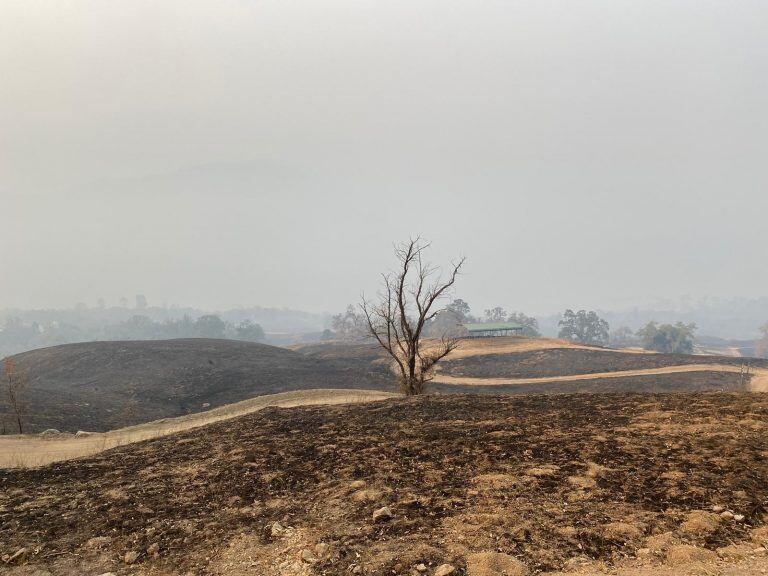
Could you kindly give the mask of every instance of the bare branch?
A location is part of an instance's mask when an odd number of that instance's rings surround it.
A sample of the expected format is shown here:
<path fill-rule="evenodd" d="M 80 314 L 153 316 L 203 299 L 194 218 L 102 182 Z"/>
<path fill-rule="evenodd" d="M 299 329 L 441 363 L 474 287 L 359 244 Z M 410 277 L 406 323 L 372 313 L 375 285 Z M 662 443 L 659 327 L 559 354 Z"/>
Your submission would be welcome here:
<path fill-rule="evenodd" d="M 458 341 L 444 338 L 436 347 L 430 345 L 426 352 L 422 352 L 422 337 L 426 326 L 441 310 L 436 308 L 436 303 L 454 285 L 464 263 L 464 258 L 453 264 L 447 280 L 442 281 L 438 269 L 425 262 L 423 255 L 430 244 L 416 238 L 395 246 L 395 254 L 399 262 L 396 273 L 382 275 L 382 291 L 377 304 L 372 304 L 363 297 L 361 306 L 370 334 L 394 360 L 400 373 L 401 386 L 407 395 L 422 393 L 425 383 L 432 378 L 435 365 L 457 347 Z"/>

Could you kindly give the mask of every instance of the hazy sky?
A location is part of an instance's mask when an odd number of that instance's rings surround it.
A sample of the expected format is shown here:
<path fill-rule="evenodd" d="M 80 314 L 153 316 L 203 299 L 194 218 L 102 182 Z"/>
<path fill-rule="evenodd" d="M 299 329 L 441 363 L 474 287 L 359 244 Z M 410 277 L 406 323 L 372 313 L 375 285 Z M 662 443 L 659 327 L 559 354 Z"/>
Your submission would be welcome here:
<path fill-rule="evenodd" d="M 392 263 L 391 242 L 419 233 L 433 241 L 436 263 L 462 253 L 470 258 L 457 292 L 478 309 L 497 304 L 538 314 L 568 307 L 611 307 L 688 294 L 699 296 L 767 296 L 768 148 L 768 4 L 763 0 L 601 0 L 413 0 L 65 1 L 1 0 L 0 21 L 0 307 L 62 306 L 145 293 L 151 301 L 216 308 L 253 304 L 333 311 L 376 287 L 377 273 Z"/>

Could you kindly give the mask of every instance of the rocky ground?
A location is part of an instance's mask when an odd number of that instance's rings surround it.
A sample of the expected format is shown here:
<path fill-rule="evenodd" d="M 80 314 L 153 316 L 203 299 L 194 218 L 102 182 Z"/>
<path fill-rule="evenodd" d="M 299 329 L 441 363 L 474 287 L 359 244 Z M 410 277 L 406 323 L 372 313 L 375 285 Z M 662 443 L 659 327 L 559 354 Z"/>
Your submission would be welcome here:
<path fill-rule="evenodd" d="M 271 409 L 180 434 L 115 449 L 93 457 L 35 469 L 0 472 L 0 555 L 9 574 L 90 574 L 345 575 L 499 576 L 539 572 L 601 570 L 631 562 L 662 571 L 697 565 L 708 574 L 736 565 L 764 563 L 768 498 L 768 396 L 743 393 L 689 393 L 656 395 L 434 396 L 350 406 Z"/>

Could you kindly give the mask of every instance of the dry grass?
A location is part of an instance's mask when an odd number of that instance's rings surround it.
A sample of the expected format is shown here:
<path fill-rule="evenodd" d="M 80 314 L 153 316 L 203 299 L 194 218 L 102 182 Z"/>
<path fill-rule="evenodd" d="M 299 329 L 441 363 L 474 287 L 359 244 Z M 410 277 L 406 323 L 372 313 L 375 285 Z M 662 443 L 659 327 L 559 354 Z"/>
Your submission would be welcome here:
<path fill-rule="evenodd" d="M 163 419 L 139 425 L 81 437 L 67 434 L 45 437 L 29 435 L 0 436 L 0 468 L 34 467 L 95 454 L 119 446 L 160 437 L 251 413 L 267 407 L 291 407 L 322 404 L 349 404 L 390 398 L 397 395 L 380 391 L 358 390 L 315 389 L 266 395 L 224 406 L 208 411 L 175 418 Z"/>

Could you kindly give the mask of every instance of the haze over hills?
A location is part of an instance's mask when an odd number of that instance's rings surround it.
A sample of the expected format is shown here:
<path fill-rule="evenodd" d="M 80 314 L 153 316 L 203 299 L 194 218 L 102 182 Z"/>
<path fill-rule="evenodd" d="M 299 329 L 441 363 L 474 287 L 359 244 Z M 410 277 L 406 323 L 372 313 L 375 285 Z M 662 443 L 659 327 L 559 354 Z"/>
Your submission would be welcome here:
<path fill-rule="evenodd" d="M 237 308 L 220 311 L 208 311 L 190 307 L 137 305 L 124 299 L 122 306 L 111 306 L 79 304 L 71 308 L 30 310 L 7 308 L 0 311 L 0 357 L 53 345 L 100 340 L 153 339 L 184 337 L 188 335 L 156 335 L 150 330 L 142 330 L 130 324 L 137 319 L 159 324 L 181 320 L 186 317 L 194 320 L 206 315 L 215 315 L 234 327 L 245 321 L 257 324 L 264 330 L 263 342 L 282 346 L 321 340 L 323 331 L 332 327 L 332 312 L 317 313 L 298 310 L 259 307 Z M 695 323 L 697 339 L 703 347 L 736 348 L 744 356 L 755 355 L 754 342 L 760 335 L 759 328 L 768 322 L 768 298 L 751 299 L 734 298 L 729 300 L 713 299 L 668 301 L 651 306 L 599 311 L 600 316 L 608 321 L 612 331 L 625 327 L 636 330 L 651 321 L 662 323 Z M 542 335 L 556 337 L 561 313 L 537 316 Z M 220 337 L 202 334 L 203 337 Z"/>

